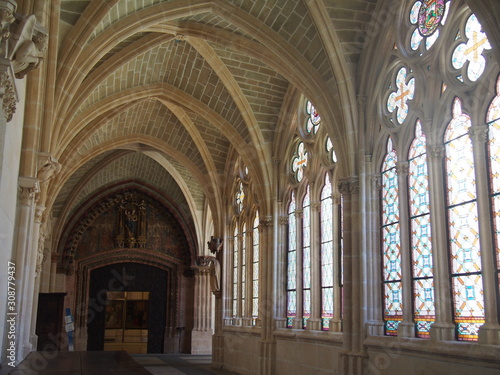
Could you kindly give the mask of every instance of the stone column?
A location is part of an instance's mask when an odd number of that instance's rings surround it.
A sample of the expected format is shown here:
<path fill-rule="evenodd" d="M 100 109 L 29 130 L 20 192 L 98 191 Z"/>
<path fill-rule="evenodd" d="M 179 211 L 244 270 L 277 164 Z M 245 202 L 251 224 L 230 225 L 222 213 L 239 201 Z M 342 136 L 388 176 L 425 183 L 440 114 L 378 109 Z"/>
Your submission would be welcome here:
<path fill-rule="evenodd" d="M 485 146 L 488 139 L 488 125 L 471 126 L 469 132 L 473 145 L 476 184 L 479 224 L 481 256 L 483 283 L 483 295 L 485 307 L 485 322 L 479 331 L 479 342 L 485 344 L 500 345 L 500 328 L 498 314 L 499 307 L 496 302 L 497 295 L 496 288 L 496 267 L 494 235 L 491 214 L 491 203 L 489 185 L 490 178 L 487 163 L 488 157 Z"/>
<path fill-rule="evenodd" d="M 382 283 L 381 266 L 380 233 L 380 213 L 379 209 L 380 199 L 380 193 L 382 186 L 380 173 L 375 173 L 370 178 L 369 184 L 371 188 L 366 190 L 368 195 L 367 202 L 367 222 L 369 234 L 367 245 L 366 253 L 370 255 L 367 266 L 368 272 L 367 304 L 368 307 L 367 316 L 368 321 L 367 326 L 368 334 L 375 335 L 384 335 L 384 322 L 382 316 L 383 308 L 381 288 Z"/>
<path fill-rule="evenodd" d="M 34 219 L 35 211 L 35 197 L 39 192 L 39 184 L 38 179 L 26 177 L 19 177 L 19 199 L 17 216 L 18 220 L 17 231 L 14 248 L 14 257 L 16 260 L 16 275 L 17 317 L 18 328 L 17 345 L 17 360 L 20 361 L 33 349 L 30 340 L 31 321 L 33 306 L 34 273 L 35 273 L 37 250 L 32 248 L 35 236 L 35 223 Z"/>
<path fill-rule="evenodd" d="M 400 239 L 401 249 L 400 247 L 401 260 L 403 312 L 402 320 L 398 326 L 398 336 L 403 337 L 415 337 L 415 325 L 413 321 L 413 313 L 412 309 L 413 303 L 413 298 L 411 257 L 410 234 L 411 231 L 409 223 L 409 208 L 407 203 L 408 191 L 408 180 L 409 166 L 407 161 L 402 162 L 398 162 L 396 166 L 399 196 L 399 211 L 400 233 Z"/>
<path fill-rule="evenodd" d="M 213 296 L 211 290 L 211 262 L 213 257 L 205 256 L 200 256 L 197 260 L 197 265 L 191 267 L 194 272 L 195 281 L 194 286 L 194 306 L 193 329 L 191 335 L 191 354 L 212 354 L 212 333 L 213 335 L 212 324 Z"/>
<path fill-rule="evenodd" d="M 344 200 L 344 294 L 344 348 L 340 356 L 340 364 L 341 372 L 347 374 L 362 373 L 365 357 L 363 350 L 363 323 L 362 287 L 360 239 L 361 233 L 359 211 L 359 181 L 357 177 L 352 177 L 340 181 L 339 189 L 343 196 Z"/>
<path fill-rule="evenodd" d="M 275 249 L 275 273 L 274 277 L 275 279 L 274 283 L 275 309 L 275 328 L 287 328 L 287 297 L 286 292 L 287 258 L 287 239 L 288 217 L 286 214 L 279 217 L 278 222 L 277 245 Z M 261 300 L 259 297 L 259 304 L 261 304 Z M 261 231 L 261 237 L 262 235 L 262 229 Z"/>
<path fill-rule="evenodd" d="M 30 340 L 33 350 L 36 350 L 38 338 L 36 334 L 36 324 L 38 305 L 38 300 L 40 285 L 40 274 L 46 235 L 45 230 L 42 225 L 42 216 L 45 209 L 44 205 L 37 204 L 35 211 L 35 221 L 31 248 L 34 254 L 32 255 L 35 260 L 35 263 L 30 276 L 34 281 L 33 292 L 33 304 L 30 325 Z"/>
<path fill-rule="evenodd" d="M 303 325 L 303 249 L 303 229 L 303 210 L 298 208 L 295 212 L 296 221 L 295 221 L 297 226 L 296 233 L 296 315 L 292 322 L 292 329 L 302 329 Z"/>
<path fill-rule="evenodd" d="M 260 241 L 261 249 L 261 261 L 262 265 L 259 280 L 259 300 L 262 301 L 259 313 L 261 317 L 261 340 L 259 344 L 260 370 L 260 375 L 271 375 L 275 373 L 274 369 L 276 357 L 276 344 L 273 337 L 274 323 L 274 282 L 273 278 L 274 272 L 274 254 L 273 250 L 274 246 L 274 220 L 272 216 L 267 216 L 260 219 L 260 225 L 262 229 Z"/>
<path fill-rule="evenodd" d="M 428 145 L 427 150 L 428 169 L 430 192 L 430 201 L 431 225 L 433 244 L 433 262 L 435 301 L 436 319 L 430 330 L 430 336 L 432 340 L 442 340 L 449 341 L 454 340 L 455 335 L 454 331 L 455 327 L 452 321 L 453 316 L 451 295 L 448 254 L 448 241 L 446 235 L 447 231 L 445 194 L 443 181 L 445 174 L 443 163 L 444 153 L 444 145 Z M 431 124 L 428 122 L 424 122 L 425 130 L 431 129 Z"/>
<path fill-rule="evenodd" d="M 321 293 L 321 237 L 315 234 L 320 233 L 320 220 L 321 202 L 313 201 L 311 204 L 311 221 L 310 225 L 311 241 L 310 248 L 311 260 L 311 302 L 311 312 L 310 317 L 307 322 L 307 329 L 312 330 L 321 330 L 322 326 L 321 311 L 322 302 Z"/>
<path fill-rule="evenodd" d="M 333 237 L 333 277 L 334 277 L 333 294 L 334 298 L 333 303 L 333 316 L 330 320 L 329 329 L 332 332 L 341 332 L 342 328 L 341 280 L 341 275 L 336 273 L 341 272 L 341 261 L 342 251 L 340 244 L 341 236 L 342 236 L 340 223 L 341 219 L 341 194 L 335 191 L 333 194 Z"/>

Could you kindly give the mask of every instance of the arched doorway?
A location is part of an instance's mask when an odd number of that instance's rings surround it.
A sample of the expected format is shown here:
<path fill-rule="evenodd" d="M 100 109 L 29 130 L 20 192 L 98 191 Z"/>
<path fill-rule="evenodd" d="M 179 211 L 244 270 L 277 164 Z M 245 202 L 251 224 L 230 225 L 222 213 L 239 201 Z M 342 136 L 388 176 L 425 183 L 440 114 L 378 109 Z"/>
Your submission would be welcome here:
<path fill-rule="evenodd" d="M 147 353 L 163 353 L 165 329 L 168 320 L 167 311 L 169 284 L 168 271 L 149 265 L 132 262 L 122 262 L 108 265 L 92 270 L 90 274 L 88 301 L 88 315 L 87 327 L 88 333 L 87 350 L 105 350 L 105 332 L 109 332 L 106 340 L 111 341 L 110 337 L 114 335 L 114 342 L 119 343 L 121 337 L 122 349 L 132 352 L 136 352 L 140 346 L 139 343 L 147 341 Z M 111 324 L 106 325 L 106 309 L 110 313 L 111 308 L 121 309 L 122 314 Z"/>

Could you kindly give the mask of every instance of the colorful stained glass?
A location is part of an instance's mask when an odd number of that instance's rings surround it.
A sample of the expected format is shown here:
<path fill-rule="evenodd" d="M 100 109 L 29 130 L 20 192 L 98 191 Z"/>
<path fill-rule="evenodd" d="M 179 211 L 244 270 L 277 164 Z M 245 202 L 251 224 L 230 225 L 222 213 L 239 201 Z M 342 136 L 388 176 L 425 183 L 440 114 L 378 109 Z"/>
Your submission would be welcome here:
<path fill-rule="evenodd" d="M 478 340 L 478 328 L 484 323 L 484 308 L 481 259 L 480 254 L 479 229 L 472 145 L 468 133 L 471 122 L 469 116 L 463 113 L 460 101 L 457 97 L 454 101 L 452 111 L 453 117 L 445 132 L 446 159 L 445 157 L 448 210 L 449 242 L 449 247 L 454 307 L 454 317 L 458 340 Z"/>
<path fill-rule="evenodd" d="M 500 78 L 497 81 L 497 94 L 491 103 L 486 118 L 486 120 L 489 125 L 488 134 L 489 163 L 490 167 L 490 180 L 493 212 L 494 230 L 496 254 L 497 266 L 497 272 L 499 272 L 498 283 L 500 289 Z"/>
<path fill-rule="evenodd" d="M 238 228 L 235 228 L 234 232 L 233 243 L 233 278 L 232 282 L 233 286 L 233 317 L 238 317 L 238 295 L 239 297 L 238 290 L 239 292 L 238 283 L 238 279 L 239 275 L 238 271 L 239 267 L 239 249 L 238 232 Z"/>
<path fill-rule="evenodd" d="M 433 278 L 430 279 L 418 279 L 414 281 L 414 309 L 416 333 L 417 337 L 424 338 L 430 338 L 430 329 L 435 320 L 435 307 Z"/>
<path fill-rule="evenodd" d="M 407 102 L 413 99 L 415 90 L 415 78 L 411 78 L 407 83 L 407 70 L 403 66 L 398 72 L 396 76 L 396 84 L 397 90 L 390 94 L 387 100 L 387 108 L 392 114 L 396 109 L 396 118 L 398 123 L 402 124 L 406 118 L 408 114 L 408 106 Z"/>
<path fill-rule="evenodd" d="M 303 202 L 302 211 L 303 209 L 302 230 L 302 275 L 303 297 L 303 328 L 306 328 L 306 320 L 310 317 L 311 309 L 310 301 L 311 277 L 311 235 L 310 231 L 311 227 L 310 210 L 310 191 L 308 186 Z"/>
<path fill-rule="evenodd" d="M 254 220 L 253 229 L 253 256 L 252 261 L 253 259 L 252 274 L 253 272 L 252 281 L 252 313 L 253 323 L 254 325 L 258 315 L 259 287 L 259 253 L 260 245 L 259 222 L 258 212 Z"/>
<path fill-rule="evenodd" d="M 408 184 L 409 188 L 409 206 L 411 233 L 412 278 L 414 293 L 414 316 L 416 335 L 421 338 L 430 338 L 430 326 L 435 322 L 432 246 L 430 215 L 428 176 L 426 152 L 426 141 L 420 121 L 416 121 L 415 134 L 408 154 L 409 164 Z"/>
<path fill-rule="evenodd" d="M 465 35 L 468 39 L 466 43 L 459 44 L 455 49 L 452 55 L 452 64 L 455 69 L 461 69 L 466 64 L 467 60 L 469 63 L 467 67 L 467 77 L 472 81 L 476 81 L 483 74 L 486 64 L 486 60 L 482 53 L 486 50 L 490 50 L 491 46 L 485 33 L 481 31 L 482 29 L 481 25 L 473 13 L 468 19 L 465 26 Z"/>
<path fill-rule="evenodd" d="M 457 276 L 452 277 L 452 281 L 455 312 L 455 321 L 457 328 L 457 339 L 467 341 L 477 341 L 479 328 L 485 323 L 484 310 L 483 283 L 481 274 L 475 274 L 477 275 Z"/>
<path fill-rule="evenodd" d="M 296 287 L 297 267 L 297 241 L 296 220 L 295 213 L 296 209 L 295 194 L 292 192 L 291 200 L 288 211 L 288 237 L 287 270 L 287 327 L 292 329 L 292 322 L 297 313 L 297 303 L 296 299 L 297 295 Z"/>
<path fill-rule="evenodd" d="M 323 189 L 321 195 L 321 277 L 322 299 L 322 330 L 329 330 L 329 322 L 333 315 L 333 288 L 334 284 L 333 265 L 333 211 L 332 188 L 331 182 L 329 176 L 326 175 Z"/>
<path fill-rule="evenodd" d="M 433 34 L 439 25 L 445 13 L 445 0 L 425 0 L 419 10 L 418 17 L 418 29 L 422 36 L 429 36 Z"/>
<path fill-rule="evenodd" d="M 302 181 L 304 174 L 304 169 L 307 165 L 307 162 L 308 154 L 306 150 L 303 142 L 300 142 L 297 148 L 297 152 L 295 157 L 292 162 L 292 170 L 294 173 L 295 177 L 298 182 Z"/>
<path fill-rule="evenodd" d="M 400 236 L 399 213 L 399 199 L 396 166 L 397 156 L 392 144 L 391 138 L 389 138 L 387 144 L 387 152 L 382 167 L 382 189 L 381 193 L 382 205 L 382 225 L 381 229 L 382 247 L 382 257 L 383 273 L 382 277 L 384 285 L 384 311 L 385 335 L 396 335 L 398 326 L 402 318 L 402 305 L 401 272 L 401 251 Z"/>
<path fill-rule="evenodd" d="M 236 204 L 239 211 L 240 213 L 243 209 L 243 206 L 245 195 L 243 188 L 243 185 L 240 181 L 236 195 Z"/>
<path fill-rule="evenodd" d="M 333 161 L 335 164 L 337 161 L 337 157 L 334 149 L 333 148 L 333 144 L 330 137 L 327 137 L 326 142 L 326 151 L 330 153 L 331 161 Z"/>
<path fill-rule="evenodd" d="M 243 225 L 242 233 L 241 256 L 241 293 L 240 291 L 241 299 L 240 297 L 242 308 L 241 306 L 242 312 L 242 316 L 246 316 L 246 259 L 247 255 L 246 250 L 246 222 Z"/>
<path fill-rule="evenodd" d="M 410 48 L 415 51 L 420 47 L 422 40 L 425 40 L 425 49 L 429 50 L 439 37 L 439 26 L 444 25 L 445 24 L 449 9 L 449 1 L 441 0 L 426 0 L 422 2 L 417 0 L 413 5 L 410 11 L 409 18 L 410 22 L 415 28 L 412 33 L 410 40 Z"/>
<path fill-rule="evenodd" d="M 321 118 L 315 107 L 313 105 L 308 99 L 306 102 L 306 112 L 308 116 L 308 118 L 306 124 L 306 129 L 308 133 L 312 133 L 316 134 L 320 126 L 321 120 Z"/>
<path fill-rule="evenodd" d="M 402 289 L 401 282 L 395 282 L 391 283 L 384 283 L 384 312 L 385 330 L 385 334 L 392 336 L 397 335 L 398 326 L 402 319 L 403 314 L 402 305 Z"/>

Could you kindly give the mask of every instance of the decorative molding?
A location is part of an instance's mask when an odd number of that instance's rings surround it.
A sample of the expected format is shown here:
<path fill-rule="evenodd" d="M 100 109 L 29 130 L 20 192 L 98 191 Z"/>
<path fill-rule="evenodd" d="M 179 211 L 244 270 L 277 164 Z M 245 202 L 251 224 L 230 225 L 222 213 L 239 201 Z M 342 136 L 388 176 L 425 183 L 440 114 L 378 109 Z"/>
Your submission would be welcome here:
<path fill-rule="evenodd" d="M 259 218 L 259 228 L 273 227 L 273 217 L 271 216 L 265 216 L 267 217 Z"/>
<path fill-rule="evenodd" d="M 38 205 L 37 203 L 35 210 L 35 221 L 36 223 L 40 223 L 42 222 L 43 214 L 46 208 L 44 205 Z"/>
<path fill-rule="evenodd" d="M 396 171 L 399 177 L 400 176 L 408 176 L 409 170 L 409 166 L 408 162 L 404 161 L 402 162 L 397 162 L 396 165 Z"/>
<path fill-rule="evenodd" d="M 5 115 L 6 121 L 9 122 L 11 121 L 16 110 L 17 100 L 17 95 L 13 81 L 9 74 L 3 71 L 0 75 L 0 98 L 2 101 L 2 109 Z"/>
<path fill-rule="evenodd" d="M 35 274 L 35 278 L 38 277 L 41 271 L 43 262 L 44 262 L 46 258 L 48 253 L 48 249 L 45 248 L 45 244 L 46 240 L 48 237 L 47 228 L 45 223 L 43 223 L 40 227 L 39 234 L 37 250 L 37 256 Z M 42 208 L 45 209 L 45 207 Z"/>
<path fill-rule="evenodd" d="M 485 125 L 474 125 L 469 128 L 469 135 L 471 139 L 472 139 L 474 143 L 486 143 L 488 139 L 489 126 Z"/>

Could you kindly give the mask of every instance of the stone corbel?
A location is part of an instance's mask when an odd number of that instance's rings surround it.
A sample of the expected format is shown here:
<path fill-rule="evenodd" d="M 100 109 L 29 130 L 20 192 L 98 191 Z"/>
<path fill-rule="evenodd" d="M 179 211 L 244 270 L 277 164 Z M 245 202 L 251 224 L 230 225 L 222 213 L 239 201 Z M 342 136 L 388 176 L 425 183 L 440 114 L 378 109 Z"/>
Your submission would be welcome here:
<path fill-rule="evenodd" d="M 38 155 L 37 178 L 42 182 L 48 181 L 52 178 L 58 173 L 59 173 L 62 167 L 58 160 L 49 153 L 44 152 L 40 152 Z"/>
<path fill-rule="evenodd" d="M 209 249 L 212 254 L 216 254 L 220 252 L 222 250 L 223 246 L 223 240 L 220 238 L 215 237 L 211 236 L 211 239 L 208 243 L 207 241 L 208 247 Z"/>

